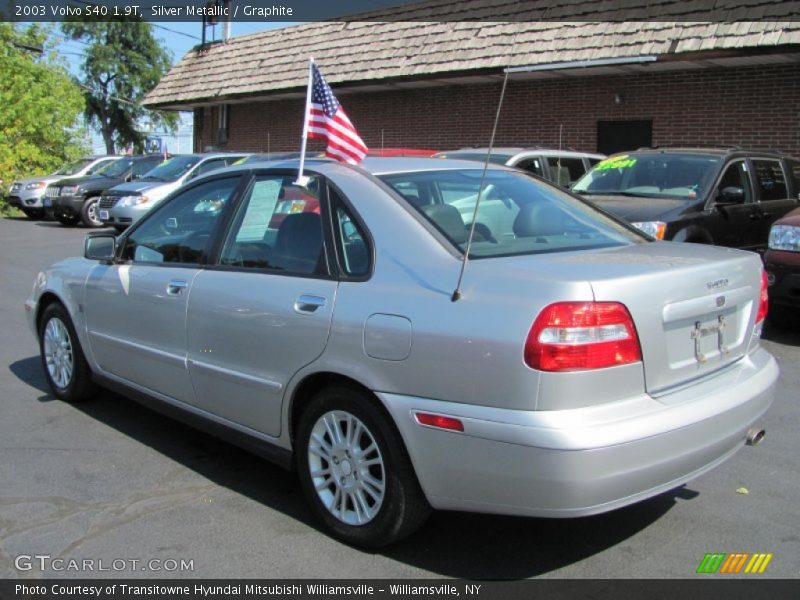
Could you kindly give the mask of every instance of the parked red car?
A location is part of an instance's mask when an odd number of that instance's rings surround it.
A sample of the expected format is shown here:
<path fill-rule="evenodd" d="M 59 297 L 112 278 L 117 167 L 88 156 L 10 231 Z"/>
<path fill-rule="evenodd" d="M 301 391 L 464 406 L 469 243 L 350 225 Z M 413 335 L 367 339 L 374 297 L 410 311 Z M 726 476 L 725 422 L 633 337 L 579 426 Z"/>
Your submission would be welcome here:
<path fill-rule="evenodd" d="M 800 207 L 790 212 L 773 224 L 770 231 L 767 252 L 763 255 L 769 284 L 769 295 L 771 303 L 777 307 L 800 308 Z"/>

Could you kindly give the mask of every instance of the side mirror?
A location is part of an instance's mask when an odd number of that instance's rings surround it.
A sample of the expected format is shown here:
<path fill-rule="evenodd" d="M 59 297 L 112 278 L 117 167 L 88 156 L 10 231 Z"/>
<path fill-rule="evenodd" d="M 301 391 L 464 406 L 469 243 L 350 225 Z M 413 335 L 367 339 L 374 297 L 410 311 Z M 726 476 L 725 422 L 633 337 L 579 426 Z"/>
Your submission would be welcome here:
<path fill-rule="evenodd" d="M 114 235 L 110 233 L 96 233 L 88 235 L 85 239 L 84 252 L 84 257 L 90 260 L 107 261 L 112 261 L 116 254 L 116 239 Z"/>
<path fill-rule="evenodd" d="M 745 199 L 745 194 L 743 188 L 731 186 L 724 188 L 719 192 L 717 202 L 719 204 L 731 205 L 744 203 Z"/>

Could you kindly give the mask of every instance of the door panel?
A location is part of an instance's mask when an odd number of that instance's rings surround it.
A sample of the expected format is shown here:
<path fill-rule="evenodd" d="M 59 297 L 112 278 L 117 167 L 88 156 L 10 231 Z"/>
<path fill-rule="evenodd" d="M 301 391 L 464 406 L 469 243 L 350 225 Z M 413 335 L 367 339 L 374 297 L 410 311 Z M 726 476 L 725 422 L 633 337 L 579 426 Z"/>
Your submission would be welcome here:
<path fill-rule="evenodd" d="M 713 199 L 720 201 L 722 190 L 731 187 L 741 188 L 744 193 L 744 201 L 740 204 L 713 206 L 711 210 L 716 213 L 707 223 L 716 244 L 724 246 L 751 249 L 757 248 L 759 241 L 759 222 L 761 218 L 753 197 L 749 168 L 745 160 L 737 160 L 726 166 L 712 194 Z"/>
<path fill-rule="evenodd" d="M 87 283 L 85 300 L 89 338 L 93 354 L 103 370 L 132 382 L 181 401 L 190 402 L 194 396 L 185 363 L 185 318 L 189 286 L 200 269 L 183 267 L 169 268 L 133 264 L 129 265 L 98 265 L 92 272 Z M 187 288 L 178 293 L 169 293 L 170 283 L 185 282 Z"/>
<path fill-rule="evenodd" d="M 286 385 L 294 374 L 321 354 L 327 342 L 337 286 L 335 281 L 254 272 L 209 270 L 201 273 L 194 281 L 188 308 L 188 349 L 189 369 L 196 393 L 195 406 L 269 435 L 279 436 L 282 395 Z"/>
<path fill-rule="evenodd" d="M 238 209 L 220 252 L 220 267 L 202 272 L 194 281 L 188 307 L 188 364 L 195 391 L 195 406 L 234 422 L 273 436 L 280 435 L 281 403 L 285 387 L 294 374 L 321 354 L 327 342 L 338 282 L 329 276 L 323 223 L 327 216 L 320 213 L 319 181 L 313 176 L 305 188 L 294 186 L 295 173 L 288 175 L 265 175 L 255 179 Z"/>
<path fill-rule="evenodd" d="M 790 195 L 787 179 L 780 161 L 776 159 L 753 159 L 751 162 L 753 166 L 753 175 L 757 201 L 756 206 L 759 216 L 759 223 L 758 246 L 762 250 L 766 249 L 770 228 L 775 221 L 797 206 L 797 202 Z"/>
<path fill-rule="evenodd" d="M 101 368 L 111 374 L 183 402 L 193 402 L 194 394 L 186 363 L 186 312 L 192 284 L 200 271 L 219 226 L 220 216 L 240 181 L 240 177 L 228 177 L 203 182 L 190 187 L 150 213 L 121 242 L 118 258 L 125 264 L 97 265 L 92 271 L 86 286 L 87 327 L 92 351 Z"/>

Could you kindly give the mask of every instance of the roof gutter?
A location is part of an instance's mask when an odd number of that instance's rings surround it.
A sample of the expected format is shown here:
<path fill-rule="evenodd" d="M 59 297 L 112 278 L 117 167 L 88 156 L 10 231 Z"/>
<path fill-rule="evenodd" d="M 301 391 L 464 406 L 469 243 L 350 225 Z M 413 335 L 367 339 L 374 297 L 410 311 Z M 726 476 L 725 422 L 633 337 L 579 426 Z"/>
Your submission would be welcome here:
<path fill-rule="evenodd" d="M 644 64 L 657 61 L 657 56 L 651 55 L 626 57 L 577 61 L 561 62 L 536 65 L 513 67 L 507 68 L 503 71 L 510 74 L 527 72 L 544 71 L 605 66 L 610 66 L 630 64 Z"/>

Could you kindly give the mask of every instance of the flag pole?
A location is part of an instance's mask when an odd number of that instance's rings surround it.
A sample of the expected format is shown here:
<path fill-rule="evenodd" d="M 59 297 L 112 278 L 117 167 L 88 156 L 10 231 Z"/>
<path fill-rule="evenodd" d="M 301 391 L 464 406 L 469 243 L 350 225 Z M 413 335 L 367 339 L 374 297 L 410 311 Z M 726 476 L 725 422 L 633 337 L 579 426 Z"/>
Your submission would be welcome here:
<path fill-rule="evenodd" d="M 300 161 L 297 180 L 293 184 L 303 187 L 306 186 L 310 178 L 303 175 L 306 150 L 311 101 L 312 85 L 312 66 L 314 62 L 313 56 L 309 60 L 307 92 L 304 113 L 304 120 L 302 132 L 301 144 Z"/>

